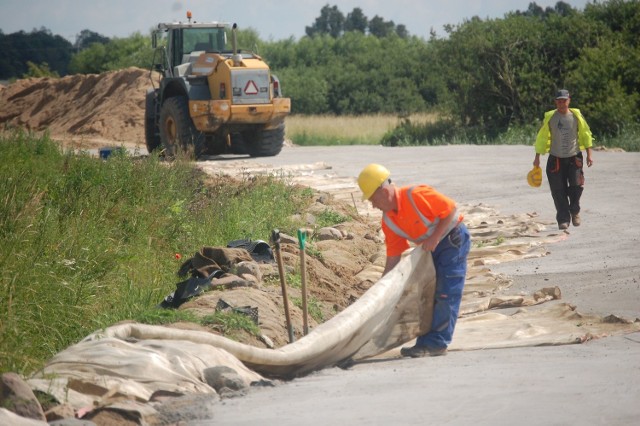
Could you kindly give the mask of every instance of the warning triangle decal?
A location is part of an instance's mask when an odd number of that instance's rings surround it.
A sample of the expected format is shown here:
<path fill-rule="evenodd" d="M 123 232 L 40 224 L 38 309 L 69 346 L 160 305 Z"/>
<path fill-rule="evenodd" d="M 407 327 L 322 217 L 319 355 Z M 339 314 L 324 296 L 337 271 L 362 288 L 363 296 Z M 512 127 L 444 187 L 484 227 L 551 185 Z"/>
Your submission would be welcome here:
<path fill-rule="evenodd" d="M 244 89 L 244 93 L 248 95 L 254 95 L 258 94 L 259 89 L 258 88 L 254 81 L 250 80 L 249 80 L 246 85 Z"/>

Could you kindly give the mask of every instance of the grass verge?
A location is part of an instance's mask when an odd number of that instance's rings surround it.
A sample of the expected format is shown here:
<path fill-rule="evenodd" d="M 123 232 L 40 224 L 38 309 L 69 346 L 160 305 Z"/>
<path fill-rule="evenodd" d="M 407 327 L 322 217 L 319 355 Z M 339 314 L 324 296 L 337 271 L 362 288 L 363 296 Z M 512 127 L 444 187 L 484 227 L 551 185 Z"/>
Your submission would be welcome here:
<path fill-rule="evenodd" d="M 204 246 L 224 246 L 232 239 L 246 238 L 267 240 L 273 228 L 292 233 L 301 225 L 287 218 L 303 210 L 310 201 L 309 192 L 289 184 L 283 178 L 267 177 L 242 181 L 205 176 L 185 161 L 163 162 L 155 157 L 133 158 L 121 152 L 104 160 L 82 153 L 64 152 L 46 136 L 37 136 L 21 131 L 0 134 L 0 234 L 0 372 L 13 371 L 25 375 L 36 370 L 55 354 L 94 331 L 122 320 L 135 319 L 156 323 L 164 321 L 156 307 L 175 287 L 181 256 L 190 256 Z M 239 322 L 231 318 L 213 318 L 225 332 Z"/>

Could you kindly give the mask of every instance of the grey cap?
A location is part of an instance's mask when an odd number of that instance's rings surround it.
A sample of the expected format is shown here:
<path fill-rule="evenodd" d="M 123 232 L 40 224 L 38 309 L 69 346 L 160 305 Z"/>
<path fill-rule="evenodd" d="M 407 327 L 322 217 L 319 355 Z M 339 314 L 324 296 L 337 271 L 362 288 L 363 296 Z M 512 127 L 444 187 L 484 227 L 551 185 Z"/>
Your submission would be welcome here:
<path fill-rule="evenodd" d="M 561 89 L 556 92 L 556 96 L 555 99 L 569 99 L 570 97 L 569 91 L 565 89 Z"/>

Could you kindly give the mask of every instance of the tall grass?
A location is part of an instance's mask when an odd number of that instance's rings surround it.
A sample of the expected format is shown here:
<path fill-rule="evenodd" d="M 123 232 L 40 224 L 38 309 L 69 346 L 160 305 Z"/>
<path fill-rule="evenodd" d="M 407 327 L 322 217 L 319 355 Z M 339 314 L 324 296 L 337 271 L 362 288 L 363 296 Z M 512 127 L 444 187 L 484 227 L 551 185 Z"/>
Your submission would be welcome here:
<path fill-rule="evenodd" d="M 125 319 L 153 317 L 158 303 L 173 290 L 178 279 L 175 274 L 180 265 L 176 253 L 188 258 L 203 246 L 224 246 L 231 240 L 241 238 L 268 239 L 273 227 L 292 233 L 300 224 L 290 222 L 288 218 L 302 209 L 309 201 L 309 194 L 275 176 L 239 182 L 204 176 L 187 162 L 165 163 L 154 157 L 130 158 L 124 152 L 102 160 L 83 153 L 62 152 L 47 136 L 37 137 L 21 131 L 0 134 L 0 273 L 0 371 L 32 372 L 57 352 L 96 330 Z"/>
<path fill-rule="evenodd" d="M 295 115 L 287 118 L 287 138 L 297 145 L 306 146 L 365 145 L 401 146 L 470 144 L 481 145 L 533 145 L 539 124 L 512 127 L 504 131 L 489 133 L 481 127 L 462 127 L 452 121 L 433 113 L 401 117 L 390 115 L 348 116 L 309 116 Z M 600 136 L 595 128 L 595 147 L 619 148 L 631 152 L 640 152 L 640 125 L 631 122 L 615 136 Z"/>
<path fill-rule="evenodd" d="M 619 148 L 628 152 L 640 152 L 640 124 L 633 124 L 625 127 L 618 135 L 612 136 L 605 136 L 595 141 L 596 146 L 601 146 L 609 148 Z"/>
<path fill-rule="evenodd" d="M 294 144 L 302 146 L 321 145 L 329 146 L 338 145 L 378 145 L 384 135 L 400 124 L 403 118 L 393 115 L 375 114 L 377 115 L 351 116 L 332 116 L 328 115 L 314 116 L 293 115 L 287 118 L 286 127 L 286 137 L 291 140 Z M 425 113 L 408 117 L 413 123 L 426 123 L 433 122 L 437 116 Z"/>

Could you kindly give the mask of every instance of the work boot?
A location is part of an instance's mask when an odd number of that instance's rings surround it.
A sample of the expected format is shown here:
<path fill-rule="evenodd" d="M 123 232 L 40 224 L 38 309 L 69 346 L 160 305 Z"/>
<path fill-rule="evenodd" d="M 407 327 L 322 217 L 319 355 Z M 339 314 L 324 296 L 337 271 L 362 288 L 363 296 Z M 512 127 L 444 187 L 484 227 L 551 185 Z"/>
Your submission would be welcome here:
<path fill-rule="evenodd" d="M 425 346 L 419 346 L 417 345 L 412 347 L 407 347 L 401 348 L 401 355 L 405 357 L 409 357 L 416 358 L 428 356 L 442 356 L 447 354 L 447 347 L 436 348 L 432 348 Z"/>
<path fill-rule="evenodd" d="M 564 230 L 568 229 L 569 225 L 569 223 L 567 222 L 562 222 L 564 223 L 559 223 L 558 227 L 559 227 L 560 230 Z"/>
<path fill-rule="evenodd" d="M 575 213 L 577 214 L 572 214 L 572 222 L 573 226 L 580 226 L 581 222 L 581 219 L 579 213 Z"/>

